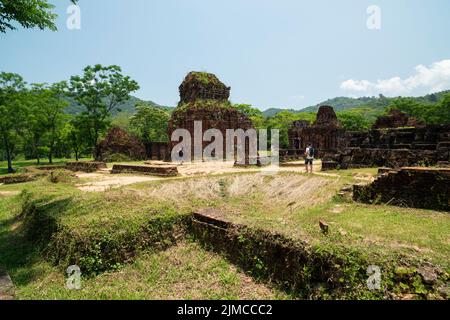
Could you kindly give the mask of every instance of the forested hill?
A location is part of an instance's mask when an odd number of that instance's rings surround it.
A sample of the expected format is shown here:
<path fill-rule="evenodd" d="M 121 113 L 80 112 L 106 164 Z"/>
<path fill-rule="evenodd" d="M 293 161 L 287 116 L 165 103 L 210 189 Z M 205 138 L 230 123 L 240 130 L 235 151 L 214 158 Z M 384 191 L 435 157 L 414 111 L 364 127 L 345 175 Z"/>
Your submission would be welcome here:
<path fill-rule="evenodd" d="M 290 109 L 288 110 L 295 113 L 302 112 L 316 112 L 320 106 L 324 105 L 328 105 L 332 106 L 336 111 L 340 111 L 362 107 L 365 107 L 373 109 L 382 109 L 390 105 L 391 101 L 396 98 L 390 98 L 382 96 L 377 97 L 366 97 L 358 98 L 342 97 L 338 97 L 324 101 L 316 105 L 312 106 L 299 110 L 294 110 Z M 450 93 L 450 90 L 440 92 L 431 94 L 420 97 L 411 97 L 418 102 L 425 103 L 435 103 L 441 100 L 445 94 Z M 271 108 L 263 112 L 266 117 L 271 117 L 286 109 L 283 109 Z"/>
<path fill-rule="evenodd" d="M 143 103 L 168 110 L 173 109 L 170 107 L 158 105 L 158 104 L 152 101 L 145 101 L 135 97 L 131 96 L 129 100 L 121 104 L 111 112 L 113 116 L 120 112 L 126 112 L 131 114 L 135 114 L 135 107 L 136 103 Z M 65 109 L 66 113 L 73 115 L 79 114 L 83 108 L 79 104 L 69 97 L 65 98 L 70 105 Z"/>
<path fill-rule="evenodd" d="M 283 111 L 289 111 L 293 113 L 306 112 L 317 112 L 318 108 L 323 105 L 330 105 L 337 111 L 352 109 L 363 107 L 376 110 L 380 110 L 390 105 L 394 98 L 385 97 L 380 95 L 379 97 L 364 97 L 360 98 L 340 97 L 329 99 L 313 106 L 310 106 L 300 110 L 277 108 L 271 108 L 264 111 L 263 113 L 265 117 L 272 117 Z M 133 114 L 135 111 L 135 107 L 136 103 L 141 102 L 153 106 L 165 109 L 165 110 L 172 111 L 174 107 L 162 106 L 152 101 L 145 101 L 133 96 L 129 100 L 121 104 L 112 112 L 113 116 L 122 111 Z M 422 103 L 435 103 L 440 101 L 444 95 L 450 93 L 450 90 L 440 92 L 431 94 L 420 97 L 414 97 L 410 98 Z M 74 100 L 68 97 L 69 106 L 66 109 L 66 113 L 74 115 L 79 113 L 83 109 Z"/>

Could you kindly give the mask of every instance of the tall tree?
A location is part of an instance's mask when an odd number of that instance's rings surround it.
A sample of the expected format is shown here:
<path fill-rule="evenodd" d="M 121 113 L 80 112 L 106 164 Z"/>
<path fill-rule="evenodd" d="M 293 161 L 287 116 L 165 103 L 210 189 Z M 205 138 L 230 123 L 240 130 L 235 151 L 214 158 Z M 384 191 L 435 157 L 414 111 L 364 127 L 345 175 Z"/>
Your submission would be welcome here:
<path fill-rule="evenodd" d="M 255 108 L 248 104 L 236 104 L 232 106 L 236 108 L 239 110 L 250 118 L 253 124 L 254 128 L 259 129 L 263 129 L 264 127 L 264 123 L 265 121 L 263 112 L 256 108 Z"/>
<path fill-rule="evenodd" d="M 31 28 L 48 29 L 56 31 L 57 29 L 53 21 L 56 19 L 57 15 L 52 12 L 55 7 L 46 0 L 0 0 L 0 32 L 4 33 L 8 30 L 15 30 L 14 21 L 25 28 Z M 76 3 L 76 0 L 72 0 L 71 3 Z"/>
<path fill-rule="evenodd" d="M 20 133 L 26 120 L 26 117 L 28 113 L 25 89 L 25 83 L 20 75 L 2 72 L 0 76 L 0 136 L 4 151 L 5 151 L 8 165 L 8 172 L 10 173 L 14 172 L 12 164 L 12 159 L 17 141 L 20 137 Z"/>
<path fill-rule="evenodd" d="M 314 121 L 315 115 L 316 114 L 307 112 L 294 113 L 288 110 L 284 110 L 274 115 L 276 116 L 271 117 L 266 120 L 267 129 L 271 130 L 272 129 L 278 129 L 280 137 L 280 147 L 284 148 L 288 148 L 289 144 L 288 131 L 294 121 L 299 120 L 306 120 L 311 122 Z"/>
<path fill-rule="evenodd" d="M 69 121 L 65 122 L 64 126 L 62 130 L 62 134 L 61 136 L 71 148 L 74 153 L 76 161 L 78 161 L 81 155 L 83 147 L 85 144 L 85 136 L 83 130 L 83 123 L 77 123 L 78 118 L 74 118 Z"/>
<path fill-rule="evenodd" d="M 121 103 L 130 99 L 130 93 L 139 89 L 138 83 L 127 76 L 124 76 L 120 67 L 115 65 L 106 67 L 99 65 L 85 67 L 83 76 L 75 76 L 71 77 L 69 87 L 69 92 L 78 103 L 85 108 L 79 116 L 79 117 L 84 124 L 88 126 L 88 137 L 94 158 L 97 158 L 96 149 L 100 135 L 106 130 L 111 112 Z"/>
<path fill-rule="evenodd" d="M 145 142 L 158 141 L 169 141 L 168 134 L 167 134 L 169 118 L 170 118 L 169 114 L 164 110 L 150 105 L 144 104 L 137 104 L 136 107 L 137 113 L 130 118 L 130 124 L 133 131 L 139 136 L 141 140 Z"/>
<path fill-rule="evenodd" d="M 31 117 L 33 121 L 37 135 L 45 135 L 47 139 L 46 147 L 49 163 L 53 163 L 54 148 L 62 129 L 63 123 L 65 117 L 64 110 L 68 105 L 68 102 L 63 99 L 64 93 L 66 86 L 66 82 L 61 82 L 50 85 L 42 84 L 34 84 L 31 92 L 33 104 L 32 105 L 33 113 Z"/>

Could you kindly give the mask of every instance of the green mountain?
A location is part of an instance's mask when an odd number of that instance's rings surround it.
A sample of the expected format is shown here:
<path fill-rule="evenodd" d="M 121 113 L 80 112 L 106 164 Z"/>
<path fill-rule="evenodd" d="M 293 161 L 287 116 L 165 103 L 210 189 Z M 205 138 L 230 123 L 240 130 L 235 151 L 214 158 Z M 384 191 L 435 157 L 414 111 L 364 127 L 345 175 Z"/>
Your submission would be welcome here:
<path fill-rule="evenodd" d="M 362 107 L 366 107 L 372 109 L 379 110 L 384 108 L 390 105 L 391 101 L 396 98 L 389 98 L 381 95 L 378 97 L 366 97 L 358 98 L 342 97 L 338 97 L 324 101 L 316 105 L 307 107 L 300 110 L 294 110 L 290 109 L 288 110 L 294 113 L 305 112 L 317 112 L 320 106 L 325 105 L 329 105 L 333 107 L 336 111 L 340 111 Z M 425 103 L 434 103 L 438 102 L 442 99 L 444 95 L 450 93 L 450 89 L 445 91 L 439 92 L 419 97 L 410 97 L 418 102 Z M 267 117 L 270 117 L 275 115 L 280 112 L 287 109 L 270 108 L 262 113 Z"/>
<path fill-rule="evenodd" d="M 135 113 L 135 107 L 136 103 L 143 103 L 169 111 L 173 109 L 172 107 L 162 106 L 152 101 L 145 101 L 133 96 L 131 96 L 129 100 L 125 102 L 120 104 L 112 111 L 112 115 L 114 116 L 121 112 L 124 112 L 132 114 Z M 80 113 L 84 109 L 79 104 L 70 97 L 67 97 L 66 100 L 69 104 L 65 111 L 68 114 L 75 115 Z"/>

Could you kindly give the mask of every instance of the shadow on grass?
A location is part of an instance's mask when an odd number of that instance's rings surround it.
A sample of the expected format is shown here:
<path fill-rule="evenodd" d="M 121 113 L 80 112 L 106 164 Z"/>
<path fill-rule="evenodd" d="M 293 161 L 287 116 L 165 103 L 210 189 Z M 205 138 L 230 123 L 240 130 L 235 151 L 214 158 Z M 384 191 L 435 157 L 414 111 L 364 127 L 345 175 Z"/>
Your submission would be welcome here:
<path fill-rule="evenodd" d="M 58 213 L 64 212 L 71 202 L 71 198 L 53 200 L 49 203 L 37 206 L 30 206 L 18 215 L 0 222 L 0 269 L 6 270 L 12 278 L 16 286 L 22 286 L 31 282 L 46 271 L 40 264 L 45 261 L 41 253 L 57 226 L 56 219 Z"/>

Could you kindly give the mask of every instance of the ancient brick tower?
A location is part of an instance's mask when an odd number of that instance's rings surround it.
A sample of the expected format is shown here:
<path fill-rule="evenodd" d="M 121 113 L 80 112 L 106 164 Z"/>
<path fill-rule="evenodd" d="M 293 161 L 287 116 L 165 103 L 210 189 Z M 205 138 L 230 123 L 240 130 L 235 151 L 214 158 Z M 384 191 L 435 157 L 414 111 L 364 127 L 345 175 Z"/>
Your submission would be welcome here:
<path fill-rule="evenodd" d="M 326 153 L 332 153 L 337 151 L 342 141 L 341 141 L 345 131 L 340 125 L 335 112 L 331 106 L 320 106 L 315 123 L 311 125 L 306 121 L 295 121 L 291 129 L 289 129 L 289 137 L 290 149 L 295 150 L 305 150 L 308 143 L 312 143 L 315 148 L 318 152 L 318 156 L 322 156 Z"/>
<path fill-rule="evenodd" d="M 252 128 L 252 122 L 247 116 L 232 106 L 228 100 L 230 93 L 230 88 L 225 85 L 213 74 L 202 72 L 190 72 L 179 87 L 180 97 L 180 101 L 177 107 L 172 114 L 171 120 L 169 122 L 169 138 L 175 129 L 187 129 L 190 133 L 193 140 L 194 134 L 194 121 L 202 121 L 202 134 L 209 129 L 217 129 L 221 131 L 224 138 L 223 151 L 225 155 L 226 145 L 225 138 L 227 129 L 241 129 L 246 130 Z M 212 142 L 205 141 L 202 146 L 202 150 Z M 178 142 L 171 142 L 172 149 Z M 194 155 L 194 145 L 191 146 L 192 155 Z"/>

